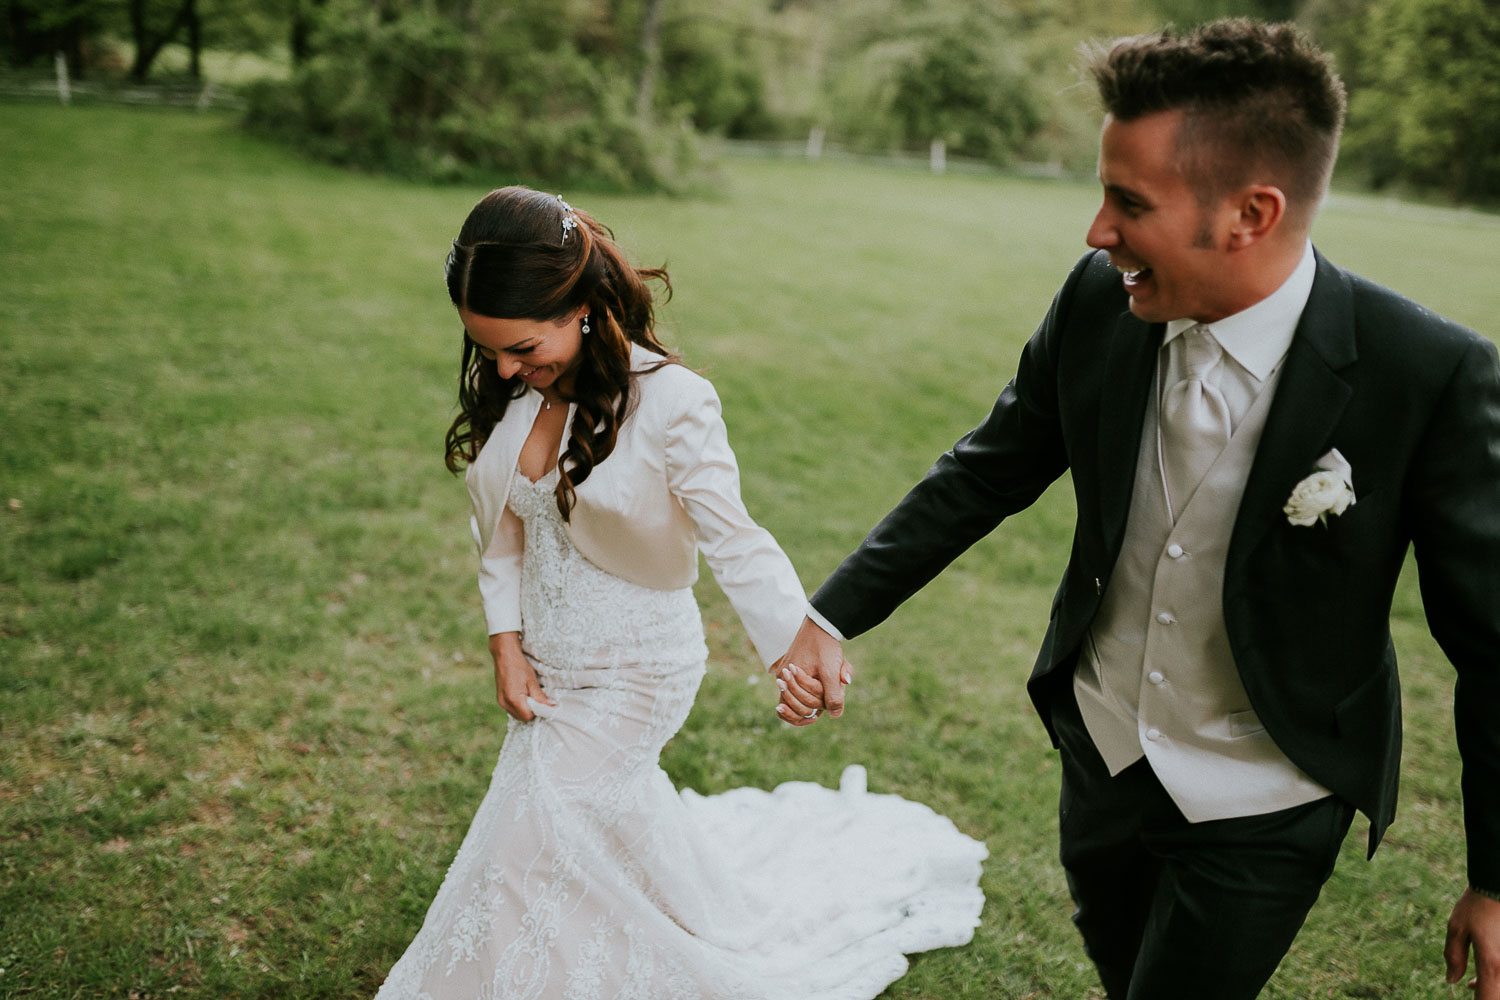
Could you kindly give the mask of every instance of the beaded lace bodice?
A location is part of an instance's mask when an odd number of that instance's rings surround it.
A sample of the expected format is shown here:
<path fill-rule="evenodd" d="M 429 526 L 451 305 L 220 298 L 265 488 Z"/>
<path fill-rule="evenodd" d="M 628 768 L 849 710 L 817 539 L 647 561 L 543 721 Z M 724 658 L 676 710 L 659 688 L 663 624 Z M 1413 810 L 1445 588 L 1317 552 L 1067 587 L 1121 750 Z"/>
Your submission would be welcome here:
<path fill-rule="evenodd" d="M 701 621 L 691 588 L 655 591 L 608 573 L 584 559 L 567 535 L 555 502 L 556 469 L 534 483 L 519 472 L 514 476 L 509 505 L 524 523 L 525 545 L 522 574 L 523 647 L 531 657 L 553 671 L 576 669 L 596 670 L 646 660 L 683 667 L 701 664 L 706 656 Z"/>

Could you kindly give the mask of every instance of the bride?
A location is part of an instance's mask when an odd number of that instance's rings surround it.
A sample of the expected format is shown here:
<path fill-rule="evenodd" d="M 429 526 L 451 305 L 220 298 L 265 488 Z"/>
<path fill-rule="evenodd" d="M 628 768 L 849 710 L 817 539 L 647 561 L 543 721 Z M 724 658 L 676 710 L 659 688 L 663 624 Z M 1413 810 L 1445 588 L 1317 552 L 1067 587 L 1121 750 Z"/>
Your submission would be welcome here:
<path fill-rule="evenodd" d="M 968 942 L 984 902 L 976 883 L 986 850 L 922 804 L 864 792 L 862 769 L 849 767 L 839 792 L 801 781 L 707 797 L 676 791 L 658 764 L 659 752 L 687 717 L 705 669 L 706 645 L 692 588 L 700 550 L 767 665 L 786 649 L 807 607 L 798 576 L 772 537 L 746 514 L 716 392 L 657 341 L 649 280 L 670 287 L 664 270 L 632 268 L 603 225 L 554 196 L 512 186 L 490 193 L 469 213 L 446 264 L 447 287 L 465 328 L 458 415 L 446 437 L 448 467 L 467 466 L 482 597 L 500 704 L 511 717 L 489 789 L 414 941 L 389 973 L 377 1000 L 814 1000 L 869 1000 L 907 969 L 903 954 Z M 785 845 L 811 837 L 841 843 L 842 878 L 786 892 Z"/>

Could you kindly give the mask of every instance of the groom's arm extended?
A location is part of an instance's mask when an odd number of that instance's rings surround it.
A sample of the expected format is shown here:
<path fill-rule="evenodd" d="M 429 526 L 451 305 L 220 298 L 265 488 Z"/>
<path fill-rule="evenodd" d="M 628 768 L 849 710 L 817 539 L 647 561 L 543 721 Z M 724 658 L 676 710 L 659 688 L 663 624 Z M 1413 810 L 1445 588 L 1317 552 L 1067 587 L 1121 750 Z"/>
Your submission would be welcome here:
<path fill-rule="evenodd" d="M 1463 763 L 1462 786 L 1471 890 L 1463 894 L 1450 919 L 1445 954 L 1450 982 L 1462 979 L 1472 947 L 1478 981 L 1477 1000 L 1500 1000 L 1500 366 L 1494 346 L 1476 337 L 1453 376 L 1427 433 L 1408 489 L 1414 544 L 1425 610 L 1432 634 L 1458 672 L 1454 703 L 1456 737 Z"/>
<path fill-rule="evenodd" d="M 1023 351 L 1016 373 L 984 420 L 944 455 L 818 589 L 810 603 L 846 639 L 873 628 L 1006 517 L 1029 506 L 1069 467 L 1059 411 L 1057 357 L 1076 287 L 1092 258 L 1086 256 L 1074 268 Z M 842 654 L 837 640 L 808 618 L 782 663 L 793 661 L 820 681 L 828 714 L 839 715 L 843 708 Z"/>

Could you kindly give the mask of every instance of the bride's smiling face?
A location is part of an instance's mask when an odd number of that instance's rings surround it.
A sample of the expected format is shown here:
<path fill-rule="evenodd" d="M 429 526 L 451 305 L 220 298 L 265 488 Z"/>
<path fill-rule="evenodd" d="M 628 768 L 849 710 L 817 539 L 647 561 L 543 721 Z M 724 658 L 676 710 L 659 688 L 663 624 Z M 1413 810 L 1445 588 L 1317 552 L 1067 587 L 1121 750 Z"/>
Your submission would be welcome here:
<path fill-rule="evenodd" d="M 560 320 L 507 319 L 483 316 L 462 308 L 457 310 L 469 336 L 478 347 L 482 357 L 494 363 L 502 380 L 518 377 L 528 385 L 538 390 L 557 385 L 560 379 L 566 384 L 580 363 L 582 354 L 581 322 L 587 311 L 586 305 Z"/>

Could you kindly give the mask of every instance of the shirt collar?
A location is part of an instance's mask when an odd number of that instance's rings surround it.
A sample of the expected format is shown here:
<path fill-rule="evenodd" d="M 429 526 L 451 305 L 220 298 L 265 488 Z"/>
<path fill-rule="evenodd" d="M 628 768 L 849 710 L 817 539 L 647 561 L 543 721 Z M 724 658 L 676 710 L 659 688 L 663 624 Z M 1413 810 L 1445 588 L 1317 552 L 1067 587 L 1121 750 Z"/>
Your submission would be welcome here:
<path fill-rule="evenodd" d="M 1210 324 L 1205 324 L 1224 351 L 1258 381 L 1264 381 L 1276 367 L 1289 349 L 1299 319 L 1309 297 L 1316 269 L 1312 244 L 1308 240 L 1301 259 L 1292 273 L 1276 291 L 1248 308 Z M 1195 320 L 1185 318 L 1168 321 L 1165 344 L 1197 324 Z"/>

